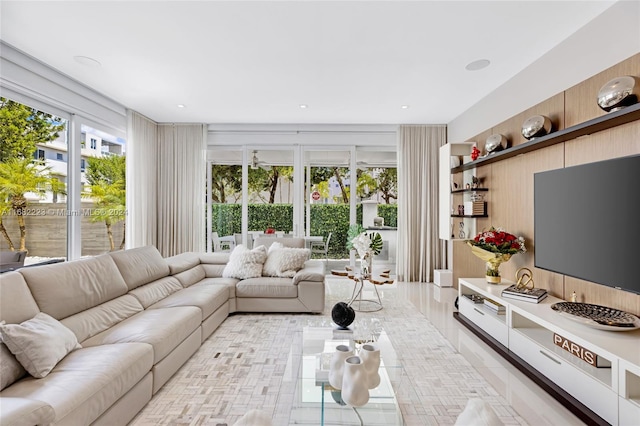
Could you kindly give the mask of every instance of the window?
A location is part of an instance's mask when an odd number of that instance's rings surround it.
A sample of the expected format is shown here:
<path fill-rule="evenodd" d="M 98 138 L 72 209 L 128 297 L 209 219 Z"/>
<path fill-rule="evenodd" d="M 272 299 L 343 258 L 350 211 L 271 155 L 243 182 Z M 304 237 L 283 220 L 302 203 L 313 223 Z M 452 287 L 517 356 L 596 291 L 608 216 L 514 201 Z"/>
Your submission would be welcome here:
<path fill-rule="evenodd" d="M 66 120 L 17 102 L 0 97 L 0 126 L 4 131 L 6 139 L 1 143 L 12 149 L 3 150 L 0 160 L 0 166 L 3 183 L 0 187 L 0 200 L 6 200 L 5 208 L 0 210 L 3 226 L 6 231 L 0 237 L 0 250 L 26 250 L 28 253 L 25 265 L 36 263 L 41 259 L 65 258 L 67 254 L 67 230 L 66 167 L 55 162 L 53 155 L 47 160 L 42 145 L 55 146 L 66 140 L 67 126 Z M 46 167 L 31 163 L 33 159 L 44 162 Z M 15 214 L 22 209 L 29 211 L 27 215 Z M 43 129 L 42 133 L 32 130 Z"/>
<path fill-rule="evenodd" d="M 45 160 L 45 151 L 41 149 L 37 149 L 34 153 L 34 159 L 37 160 Z"/>
<path fill-rule="evenodd" d="M 63 154 L 61 153 L 56 153 L 56 160 L 60 161 L 64 161 Z"/>
<path fill-rule="evenodd" d="M 90 148 L 94 150 L 98 149 L 97 148 L 97 140 L 95 138 L 91 138 L 90 141 Z"/>
<path fill-rule="evenodd" d="M 86 163 L 85 159 L 81 159 L 81 163 L 80 167 L 82 172 L 84 172 L 86 168 Z"/>

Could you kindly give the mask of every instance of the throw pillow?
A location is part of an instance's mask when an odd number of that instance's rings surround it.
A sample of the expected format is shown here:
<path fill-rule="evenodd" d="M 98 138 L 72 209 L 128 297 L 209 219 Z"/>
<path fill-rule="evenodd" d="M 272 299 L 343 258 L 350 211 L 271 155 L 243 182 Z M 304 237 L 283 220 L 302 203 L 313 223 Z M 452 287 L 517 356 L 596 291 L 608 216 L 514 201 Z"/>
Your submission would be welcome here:
<path fill-rule="evenodd" d="M 0 391 L 24 376 L 27 373 L 21 365 L 3 342 L 0 335 Z M 4 325 L 4 320 L 0 324 Z"/>
<path fill-rule="evenodd" d="M 233 251 L 229 256 L 229 260 L 223 271 L 222 276 L 226 278 L 235 278 L 239 279 L 256 278 L 262 276 L 263 265 L 267 256 L 267 251 L 264 245 L 259 246 L 251 250 L 241 244 L 235 247 Z"/>
<path fill-rule="evenodd" d="M 36 378 L 42 378 L 48 375 L 55 366 L 69 353 L 80 346 L 74 333 L 54 318 L 40 311 L 35 317 L 20 324 L 0 324 L 0 332 L 3 340 L 7 347 L 29 374 Z"/>
<path fill-rule="evenodd" d="M 294 276 L 296 272 L 303 268 L 305 263 L 310 257 L 310 250 L 305 248 L 296 248 L 284 247 L 280 242 L 275 242 L 270 246 L 266 262 L 263 269 L 263 275 L 277 277 L 286 277 L 290 278 Z"/>
<path fill-rule="evenodd" d="M 463 412 L 456 418 L 455 426 L 467 426 L 471 425 L 478 426 L 503 426 L 503 424 L 488 403 L 479 398 L 470 398 Z"/>

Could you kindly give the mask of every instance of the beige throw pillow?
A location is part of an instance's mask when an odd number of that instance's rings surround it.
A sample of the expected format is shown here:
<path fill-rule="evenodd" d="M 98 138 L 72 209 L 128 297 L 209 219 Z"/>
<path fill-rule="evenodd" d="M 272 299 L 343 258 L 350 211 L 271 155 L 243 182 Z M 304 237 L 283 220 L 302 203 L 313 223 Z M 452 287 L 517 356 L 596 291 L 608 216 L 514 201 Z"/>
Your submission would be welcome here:
<path fill-rule="evenodd" d="M 267 249 L 262 245 L 251 250 L 241 244 L 235 247 L 233 251 L 229 256 L 229 260 L 223 271 L 222 276 L 226 278 L 235 278 L 239 279 L 256 278 L 262 276 L 263 266 L 267 256 Z"/>
<path fill-rule="evenodd" d="M 3 341 L 16 358 L 29 374 L 36 378 L 42 378 L 48 375 L 55 366 L 69 353 L 80 346 L 74 333 L 54 318 L 40 311 L 35 317 L 20 324 L 0 324 L 0 331 Z"/>
<path fill-rule="evenodd" d="M 25 375 L 26 373 L 25 369 L 21 365 L 3 342 L 0 335 L 0 390 L 4 389 Z M 4 320 L 0 324 L 4 325 Z"/>
<path fill-rule="evenodd" d="M 275 242 L 270 246 L 263 270 L 263 276 L 282 277 L 286 277 L 290 278 L 294 276 L 296 272 L 303 268 L 305 263 L 310 257 L 310 250 L 305 248 L 296 248 L 284 247 L 280 242 Z"/>

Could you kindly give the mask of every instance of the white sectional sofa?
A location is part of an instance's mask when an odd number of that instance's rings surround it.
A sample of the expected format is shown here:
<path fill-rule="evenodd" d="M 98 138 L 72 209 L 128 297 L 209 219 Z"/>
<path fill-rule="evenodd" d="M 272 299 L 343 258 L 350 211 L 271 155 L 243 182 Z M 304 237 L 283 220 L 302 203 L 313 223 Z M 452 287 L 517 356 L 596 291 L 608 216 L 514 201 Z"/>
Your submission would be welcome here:
<path fill-rule="evenodd" d="M 262 277 L 242 280 L 221 277 L 230 255 L 189 253 L 163 259 L 155 247 L 149 246 L 68 262 L 22 269 L 0 275 L 0 319 L 6 323 L 1 329 L 6 345 L 2 342 L 2 389 L 0 393 L 0 424 L 4 426 L 53 424 L 72 425 L 127 424 L 232 312 L 299 312 L 318 313 L 324 310 L 324 279 L 322 263 L 310 260 L 292 278 Z M 36 378 L 25 372 L 7 348 L 10 342 L 24 345 L 23 356 L 39 356 L 30 353 L 30 341 L 22 342 L 20 333 L 42 312 L 72 331 L 80 347 L 66 354 L 44 378 Z M 304 240 L 288 238 L 285 244 L 299 246 Z M 8 334 L 17 330 L 19 338 Z"/>

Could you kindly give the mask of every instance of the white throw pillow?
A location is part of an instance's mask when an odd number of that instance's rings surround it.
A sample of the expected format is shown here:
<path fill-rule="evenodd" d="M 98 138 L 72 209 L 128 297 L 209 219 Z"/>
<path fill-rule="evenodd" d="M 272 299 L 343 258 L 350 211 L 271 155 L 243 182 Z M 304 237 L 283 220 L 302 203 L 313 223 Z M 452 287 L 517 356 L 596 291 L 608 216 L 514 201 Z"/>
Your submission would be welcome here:
<path fill-rule="evenodd" d="M 222 277 L 231 278 L 243 279 L 261 277 L 264 263 L 267 257 L 267 249 L 262 245 L 250 250 L 241 244 L 235 247 L 233 251 L 229 256 L 229 260 L 223 271 Z"/>
<path fill-rule="evenodd" d="M 8 348 L 3 342 L 0 335 L 0 390 L 4 389 L 22 377 L 26 374 L 25 370 Z M 0 322 L 3 326 L 4 321 Z"/>
<path fill-rule="evenodd" d="M 20 324 L 0 324 L 0 331 L 3 340 L 7 347 L 29 374 L 36 378 L 42 378 L 48 375 L 55 366 L 69 353 L 80 346 L 74 333 L 54 318 L 40 311 L 35 317 Z"/>
<path fill-rule="evenodd" d="M 290 278 L 294 276 L 296 272 L 303 268 L 305 263 L 310 257 L 310 250 L 305 248 L 296 248 L 284 247 L 280 242 L 274 242 L 269 249 L 267 258 L 263 270 L 263 276 L 282 277 L 286 277 Z"/>
<path fill-rule="evenodd" d="M 488 403 L 479 398 L 470 398 L 463 412 L 456 418 L 455 426 L 503 426 L 503 424 Z"/>

